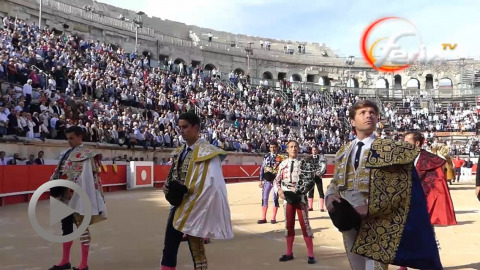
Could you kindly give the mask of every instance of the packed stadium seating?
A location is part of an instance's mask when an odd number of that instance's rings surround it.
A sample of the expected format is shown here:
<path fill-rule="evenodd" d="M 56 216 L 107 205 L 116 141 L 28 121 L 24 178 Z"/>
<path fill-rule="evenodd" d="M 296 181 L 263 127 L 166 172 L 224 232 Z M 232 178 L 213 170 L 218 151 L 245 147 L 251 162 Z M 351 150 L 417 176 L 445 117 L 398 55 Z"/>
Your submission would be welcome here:
<path fill-rule="evenodd" d="M 203 117 L 202 135 L 213 144 L 230 151 L 247 152 L 267 152 L 270 140 L 278 140 L 283 148 L 290 138 L 300 141 L 301 152 L 309 152 L 312 145 L 319 145 L 323 153 L 335 153 L 341 145 L 355 137 L 350 131 L 347 119 L 348 109 L 356 100 L 371 97 L 354 93 L 347 88 L 317 87 L 284 81 L 279 87 L 269 86 L 245 74 L 231 72 L 227 74 L 204 70 L 202 66 L 188 66 L 184 63 L 175 63 L 167 59 L 156 68 L 150 67 L 150 55 L 130 52 L 105 42 L 81 40 L 78 36 L 58 35 L 50 30 L 27 24 L 20 19 L 16 22 L 4 20 L 4 29 L 0 31 L 0 79 L 1 83 L 0 110 L 0 135 L 46 139 L 65 139 L 64 130 L 72 125 L 81 126 L 85 131 L 84 141 L 117 144 L 130 148 L 137 145 L 145 148 L 176 147 L 183 141 L 176 129 L 176 120 L 181 112 L 194 110 Z M 399 138 L 401 132 L 413 129 L 425 131 L 428 138 L 433 141 L 432 133 L 438 131 L 476 131 L 477 116 L 472 104 L 455 103 L 437 104 L 435 114 L 425 107 L 420 97 L 406 96 L 401 102 L 377 99 L 382 109 L 382 121 L 379 125 L 378 136 Z M 458 148 L 458 153 L 466 154 L 477 144 L 472 140 Z"/>

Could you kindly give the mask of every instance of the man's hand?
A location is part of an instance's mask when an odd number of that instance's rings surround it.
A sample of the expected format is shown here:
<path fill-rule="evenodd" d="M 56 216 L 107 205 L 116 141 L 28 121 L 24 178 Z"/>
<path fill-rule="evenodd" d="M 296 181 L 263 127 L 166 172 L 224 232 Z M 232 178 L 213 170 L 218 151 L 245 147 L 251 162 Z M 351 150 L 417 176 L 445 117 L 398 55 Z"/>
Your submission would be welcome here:
<path fill-rule="evenodd" d="M 284 193 L 283 190 L 279 190 L 278 193 L 279 198 L 284 199 L 285 199 Z"/>
<path fill-rule="evenodd" d="M 167 185 L 164 184 L 162 189 L 164 193 L 164 194 L 168 193 L 168 189 Z"/>
<path fill-rule="evenodd" d="M 362 218 L 367 216 L 368 212 L 368 205 L 364 204 L 362 205 L 354 207 L 358 214 L 359 213 Z"/>
<path fill-rule="evenodd" d="M 260 181 L 259 183 L 259 187 L 262 188 L 263 188 L 263 181 Z"/>
<path fill-rule="evenodd" d="M 479 196 L 480 192 L 480 186 L 477 186 L 476 189 L 475 193 L 477 197 Z"/>
<path fill-rule="evenodd" d="M 341 196 L 337 195 L 334 194 L 332 195 L 327 196 L 326 201 L 326 203 L 327 211 L 332 212 L 334 212 L 334 208 L 333 203 L 335 201 L 340 203 L 341 202 L 340 197 Z"/>

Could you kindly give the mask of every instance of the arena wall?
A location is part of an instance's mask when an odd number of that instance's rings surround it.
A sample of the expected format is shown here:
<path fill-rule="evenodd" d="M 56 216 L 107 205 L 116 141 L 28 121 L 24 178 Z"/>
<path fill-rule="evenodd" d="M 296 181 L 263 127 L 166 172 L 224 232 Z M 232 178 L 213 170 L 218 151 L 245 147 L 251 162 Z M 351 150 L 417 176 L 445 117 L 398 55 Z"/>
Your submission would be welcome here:
<path fill-rule="evenodd" d="M 38 151 L 44 151 L 45 164 L 53 165 L 57 164 L 60 154 L 64 151 L 69 148 L 67 140 L 47 140 L 43 142 L 37 139 L 30 140 L 27 138 L 19 138 L 19 140 L 0 140 L 0 150 L 6 152 L 8 158 L 15 153 L 19 153 L 21 157 L 28 159 L 28 155 L 34 154 L 36 159 Z M 158 149 L 154 151 L 152 147 L 146 150 L 139 146 L 129 149 L 116 145 L 84 142 L 86 146 L 103 154 L 103 164 L 111 164 L 114 157 L 127 155 L 130 158 L 144 158 L 145 161 L 152 161 L 155 156 L 161 161 L 163 157 L 168 160 L 173 149 L 171 148 Z M 223 163 L 225 165 L 261 165 L 263 154 L 229 152 Z M 25 160 L 23 162 L 18 164 L 25 164 Z M 117 161 L 116 164 L 123 164 Z"/>

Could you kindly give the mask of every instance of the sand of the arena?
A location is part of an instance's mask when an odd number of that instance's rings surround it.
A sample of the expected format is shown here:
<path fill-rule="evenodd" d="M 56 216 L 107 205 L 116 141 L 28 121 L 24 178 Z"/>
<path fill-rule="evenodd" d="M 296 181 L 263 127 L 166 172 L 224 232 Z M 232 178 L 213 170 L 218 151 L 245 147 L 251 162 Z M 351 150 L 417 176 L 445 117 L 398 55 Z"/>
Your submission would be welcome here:
<path fill-rule="evenodd" d="M 256 222 L 260 216 L 260 190 L 257 182 L 228 184 L 228 192 L 235 236 L 233 240 L 223 241 L 215 240 L 206 246 L 209 269 L 218 270 L 240 269 L 257 270 L 273 269 L 278 270 L 305 269 L 349 269 L 340 234 L 333 226 L 326 212 L 321 213 L 315 203 L 315 211 L 310 212 L 310 221 L 314 232 L 315 256 L 318 262 L 313 265 L 307 265 L 307 252 L 298 222 L 294 250 L 295 261 L 279 262 L 278 259 L 285 251 L 283 210 L 279 211 L 277 224 L 266 224 L 258 225 Z M 122 270 L 147 270 L 160 269 L 159 265 L 162 251 L 166 220 L 169 208 L 160 189 L 146 189 L 106 193 L 109 219 L 91 227 L 92 240 L 89 264 L 89 269 Z M 28 220 L 27 213 L 27 203 L 0 207 L 0 269 L 32 269 L 47 269 L 59 261 L 61 254 L 61 244 L 51 243 L 36 235 Z M 477 253 L 480 248 L 480 202 L 475 198 L 473 181 L 454 183 L 451 190 L 459 224 L 451 227 L 437 227 L 436 231 L 441 245 L 441 257 L 445 269 L 480 269 L 480 258 Z M 49 201 L 41 201 L 37 207 L 37 215 L 41 223 L 52 232 L 60 233 L 60 223 L 50 228 L 46 225 L 49 219 Z M 177 269 L 194 269 L 187 243 L 182 243 L 179 252 Z M 80 249 L 78 239 L 73 246 L 71 260 L 72 266 L 77 266 L 80 260 Z M 324 180 L 324 186 L 328 184 L 330 180 Z M 395 265 L 388 269 L 398 269 Z M 271 213 L 269 208 L 268 219 Z"/>

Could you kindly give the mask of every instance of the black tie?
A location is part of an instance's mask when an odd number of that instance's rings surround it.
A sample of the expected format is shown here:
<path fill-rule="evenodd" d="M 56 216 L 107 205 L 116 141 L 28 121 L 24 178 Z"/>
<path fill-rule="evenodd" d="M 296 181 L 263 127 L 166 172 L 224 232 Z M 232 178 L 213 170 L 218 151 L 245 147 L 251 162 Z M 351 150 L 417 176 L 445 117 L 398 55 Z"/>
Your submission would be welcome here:
<path fill-rule="evenodd" d="M 72 151 L 75 147 L 71 148 L 63 155 L 63 156 L 60 161 L 60 169 L 63 164 L 66 158 L 68 158 L 68 157 Z"/>
<path fill-rule="evenodd" d="M 179 164 L 179 166 L 180 168 L 183 164 L 183 162 L 186 157 L 191 150 L 191 148 L 189 147 L 187 147 L 185 152 L 184 153 L 181 157 Z"/>
<path fill-rule="evenodd" d="M 361 141 L 357 143 L 357 151 L 355 156 L 354 165 L 355 170 L 357 170 L 357 167 L 358 169 L 361 154 L 362 150 L 361 152 L 362 147 L 364 144 L 365 143 L 361 142 Z"/>
<path fill-rule="evenodd" d="M 296 161 L 292 160 L 291 162 L 290 169 L 290 179 L 292 182 L 292 178 L 294 167 L 294 162 Z"/>
<path fill-rule="evenodd" d="M 60 161 L 59 165 L 58 166 L 58 174 L 60 175 L 57 175 L 58 178 L 61 177 L 61 176 L 63 172 L 59 170 L 63 169 L 62 168 L 62 166 L 65 161 L 69 156 L 72 151 L 75 147 L 73 147 L 68 150 L 67 151 L 63 156 Z"/>

